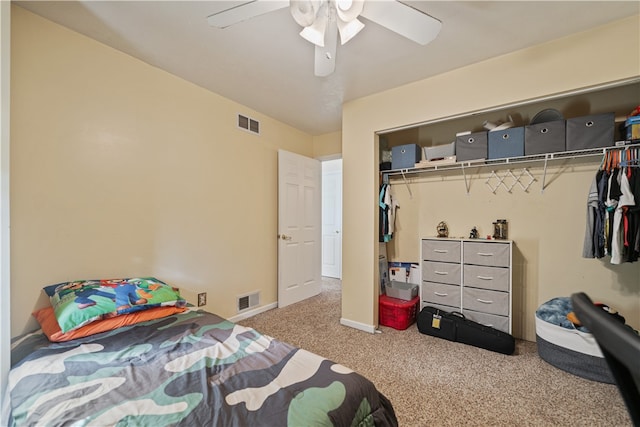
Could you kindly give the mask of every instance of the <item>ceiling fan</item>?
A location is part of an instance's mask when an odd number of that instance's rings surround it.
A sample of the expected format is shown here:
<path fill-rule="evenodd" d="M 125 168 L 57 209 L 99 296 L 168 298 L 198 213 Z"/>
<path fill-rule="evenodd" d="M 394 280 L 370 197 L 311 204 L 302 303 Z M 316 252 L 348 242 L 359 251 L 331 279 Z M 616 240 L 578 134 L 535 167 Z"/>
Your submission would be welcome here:
<path fill-rule="evenodd" d="M 335 60 L 338 34 L 343 45 L 350 40 L 365 26 L 357 17 L 362 17 L 385 27 L 421 45 L 425 45 L 433 40 L 438 34 L 442 25 L 440 21 L 416 9 L 394 0 L 315 0 L 254 0 L 222 11 L 209 16 L 208 21 L 209 25 L 219 28 L 224 28 L 260 15 L 280 9 L 289 7 L 294 20 L 303 27 L 300 35 L 315 45 L 315 75 L 321 77 L 330 75 L 335 69 Z"/>

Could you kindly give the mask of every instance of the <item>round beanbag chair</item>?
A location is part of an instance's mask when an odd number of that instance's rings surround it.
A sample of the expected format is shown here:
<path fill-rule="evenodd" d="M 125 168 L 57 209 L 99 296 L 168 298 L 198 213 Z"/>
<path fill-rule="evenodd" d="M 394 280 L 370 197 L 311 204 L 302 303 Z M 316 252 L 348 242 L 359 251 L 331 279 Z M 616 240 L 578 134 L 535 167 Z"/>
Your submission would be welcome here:
<path fill-rule="evenodd" d="M 554 298 L 540 306 L 536 312 L 536 337 L 538 353 L 543 360 L 556 367 L 572 374 L 591 380 L 607 383 L 614 384 L 614 379 L 601 351 L 591 333 L 584 326 L 576 327 L 566 316 L 573 311 L 569 297 Z"/>

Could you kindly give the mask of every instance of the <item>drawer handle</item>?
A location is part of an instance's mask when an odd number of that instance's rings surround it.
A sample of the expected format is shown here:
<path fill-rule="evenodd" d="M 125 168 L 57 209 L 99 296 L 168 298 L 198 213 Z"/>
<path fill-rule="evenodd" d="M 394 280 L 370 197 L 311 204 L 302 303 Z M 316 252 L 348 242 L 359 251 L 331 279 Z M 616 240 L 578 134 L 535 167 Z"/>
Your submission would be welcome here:
<path fill-rule="evenodd" d="M 477 253 L 477 255 L 482 256 L 491 256 L 495 255 L 492 253 L 484 253 L 481 252 Z"/>
<path fill-rule="evenodd" d="M 435 274 L 440 275 L 448 275 L 448 272 L 446 272 L 434 271 Z"/>
<path fill-rule="evenodd" d="M 448 250 L 436 249 L 434 249 L 434 252 L 439 253 L 448 253 Z"/>
<path fill-rule="evenodd" d="M 485 280 L 494 280 L 494 278 L 493 277 L 485 276 L 477 276 L 478 279 Z"/>
<path fill-rule="evenodd" d="M 479 299 L 478 297 L 477 301 L 483 303 L 488 304 L 492 304 L 493 302 L 494 301 L 488 300 Z"/>
<path fill-rule="evenodd" d="M 448 296 L 448 293 L 440 293 L 436 291 L 434 291 L 434 293 L 435 295 L 444 297 Z"/>

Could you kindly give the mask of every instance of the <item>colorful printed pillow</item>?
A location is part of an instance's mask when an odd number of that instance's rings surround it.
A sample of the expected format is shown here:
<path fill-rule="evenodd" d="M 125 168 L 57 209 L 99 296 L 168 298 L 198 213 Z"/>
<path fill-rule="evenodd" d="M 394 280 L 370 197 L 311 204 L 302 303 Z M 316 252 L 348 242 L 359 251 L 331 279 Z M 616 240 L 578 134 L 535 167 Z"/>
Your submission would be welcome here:
<path fill-rule="evenodd" d="M 56 318 L 53 307 L 49 306 L 42 309 L 35 311 L 33 315 L 41 326 L 43 332 L 51 342 L 63 342 L 88 336 L 151 320 L 163 318 L 186 311 L 187 307 L 178 307 L 174 306 L 158 307 L 123 315 L 116 316 L 93 322 L 73 330 L 66 333 L 62 332 Z"/>
<path fill-rule="evenodd" d="M 95 321 L 160 306 L 174 306 L 183 307 L 187 303 L 180 297 L 179 290 L 153 277 L 136 278 L 97 280 L 83 280 L 61 283 L 45 287 L 44 290 L 49 296 L 58 323 L 62 332 L 66 333 Z"/>

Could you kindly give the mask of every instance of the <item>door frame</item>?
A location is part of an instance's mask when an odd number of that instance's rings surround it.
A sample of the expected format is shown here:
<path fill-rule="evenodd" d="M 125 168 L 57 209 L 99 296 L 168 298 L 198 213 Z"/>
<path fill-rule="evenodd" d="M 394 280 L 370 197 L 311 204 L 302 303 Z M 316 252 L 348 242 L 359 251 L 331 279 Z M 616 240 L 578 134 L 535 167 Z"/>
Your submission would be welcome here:
<path fill-rule="evenodd" d="M 340 200 L 338 211 L 336 214 L 340 216 L 340 223 L 338 232 L 339 234 L 339 248 L 337 257 L 339 258 L 338 277 L 324 275 L 325 271 L 323 271 L 323 276 L 328 277 L 334 277 L 341 280 L 342 276 L 342 190 L 343 168 L 341 162 L 339 170 L 339 182 L 340 190 L 339 194 Z M 327 162 L 342 161 L 341 155 L 336 155 L 329 158 L 324 158 L 321 160 L 322 164 L 322 180 L 324 184 L 326 172 L 324 167 Z M 322 194 L 322 205 L 321 207 L 323 215 L 325 211 L 325 193 L 326 189 L 323 183 Z M 323 255 L 322 258 L 322 263 L 323 269 L 325 264 L 324 260 L 325 248 L 324 230 L 323 231 L 322 247 L 321 250 Z M 324 220 L 322 219 L 322 224 L 324 229 Z M 334 173 L 333 171 L 328 173 Z"/>

